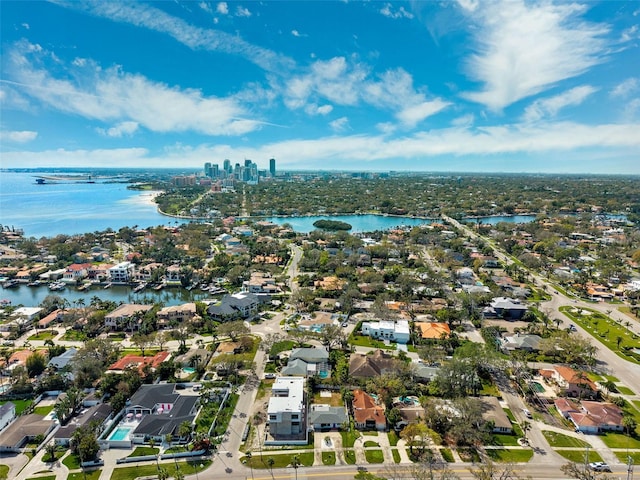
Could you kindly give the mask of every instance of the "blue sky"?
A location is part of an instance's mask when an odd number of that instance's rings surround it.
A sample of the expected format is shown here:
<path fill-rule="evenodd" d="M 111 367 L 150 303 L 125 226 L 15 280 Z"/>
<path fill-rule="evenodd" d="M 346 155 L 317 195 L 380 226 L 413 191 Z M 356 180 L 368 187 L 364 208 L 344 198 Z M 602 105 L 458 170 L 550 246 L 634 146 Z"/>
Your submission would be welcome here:
<path fill-rule="evenodd" d="M 368 2 L 296 1 L 88 2 L 55 0 L 51 2 L 0 2 L 2 63 L 0 86 L 0 150 L 2 167 L 202 167 L 204 162 L 222 163 L 226 157 L 235 163 L 249 158 L 265 169 L 269 158 L 276 158 L 279 169 L 403 170 L 489 172 L 640 173 L 640 2 L 617 1 L 589 2 L 454 1 Z"/>

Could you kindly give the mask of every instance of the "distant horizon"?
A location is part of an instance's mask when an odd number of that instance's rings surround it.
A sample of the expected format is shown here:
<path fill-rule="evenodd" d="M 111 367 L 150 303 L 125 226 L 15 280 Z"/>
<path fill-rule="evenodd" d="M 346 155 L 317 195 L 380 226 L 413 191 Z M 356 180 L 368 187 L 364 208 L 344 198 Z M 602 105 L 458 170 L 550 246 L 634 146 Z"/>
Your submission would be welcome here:
<path fill-rule="evenodd" d="M 206 162 L 218 163 L 225 159 L 252 159 L 261 167 L 275 157 L 280 171 L 350 171 L 487 172 L 550 174 L 640 174 L 640 3 L 623 0 L 460 0 L 452 2 L 406 1 L 213 1 L 209 0 L 143 1 L 0 1 L 0 54 L 3 72 L 0 81 L 0 160 L 4 168 L 108 168 L 120 165 L 135 168 L 198 168 Z"/>

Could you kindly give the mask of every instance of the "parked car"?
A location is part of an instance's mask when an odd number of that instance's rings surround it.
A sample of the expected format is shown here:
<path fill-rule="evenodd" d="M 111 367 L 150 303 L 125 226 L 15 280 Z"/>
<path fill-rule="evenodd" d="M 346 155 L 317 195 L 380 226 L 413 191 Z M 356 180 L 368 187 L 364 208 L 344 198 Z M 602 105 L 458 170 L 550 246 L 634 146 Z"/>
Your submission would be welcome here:
<path fill-rule="evenodd" d="M 264 378 L 267 379 L 274 379 L 276 378 L 276 374 L 274 373 L 265 373 Z"/>
<path fill-rule="evenodd" d="M 608 472 L 612 471 L 611 470 L 608 464 L 604 462 L 592 462 L 589 464 L 589 468 L 595 471 Z"/>
<path fill-rule="evenodd" d="M 532 415 L 530 411 L 526 408 L 524 408 L 523 411 L 524 415 L 528 418 L 532 418 Z"/>

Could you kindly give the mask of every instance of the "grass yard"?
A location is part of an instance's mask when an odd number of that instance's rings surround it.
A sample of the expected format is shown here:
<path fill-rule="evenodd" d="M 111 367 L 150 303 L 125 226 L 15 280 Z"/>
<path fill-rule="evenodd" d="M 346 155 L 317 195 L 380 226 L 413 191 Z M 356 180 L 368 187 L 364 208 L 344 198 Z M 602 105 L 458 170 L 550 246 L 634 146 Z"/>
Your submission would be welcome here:
<path fill-rule="evenodd" d="M 571 436 L 556 432 L 543 430 L 542 433 L 549 443 L 551 447 L 556 448 L 569 448 L 573 447 L 584 448 L 592 446 L 585 441 Z"/>
<path fill-rule="evenodd" d="M 335 465 L 336 461 L 336 457 L 335 452 L 329 451 L 323 451 L 322 454 L 322 459 L 323 465 Z"/>
<path fill-rule="evenodd" d="M 319 404 L 328 404 L 335 407 L 338 406 L 344 406 L 344 402 L 343 402 L 341 394 L 336 392 L 331 392 L 331 397 L 321 396 L 321 392 L 318 392 L 314 395 L 312 403 Z"/>
<path fill-rule="evenodd" d="M 387 435 L 388 435 L 388 439 L 390 444 L 390 446 L 397 446 L 397 444 L 399 440 L 398 434 L 393 430 L 390 430 Z"/>
<path fill-rule="evenodd" d="M 352 333 L 348 341 L 351 345 L 367 347 L 385 350 L 396 350 L 396 344 L 392 343 L 386 346 L 383 341 L 374 340 L 367 336 L 363 336 Z"/>
<path fill-rule="evenodd" d="M 356 459 L 355 452 L 352 450 L 344 450 L 344 458 L 346 463 L 350 465 L 354 465 L 356 463 Z"/>
<path fill-rule="evenodd" d="M 65 457 L 62 461 L 63 465 L 64 465 L 70 470 L 74 470 L 79 469 L 81 468 L 80 464 L 80 460 L 78 456 L 74 454 L 69 454 L 69 455 Z"/>
<path fill-rule="evenodd" d="M 627 464 L 628 460 L 627 452 L 623 452 L 617 451 L 615 452 L 614 452 L 621 463 Z M 639 465 L 640 463 L 640 452 L 629 452 L 629 456 L 631 456 L 634 465 Z"/>
<path fill-rule="evenodd" d="M 11 400 L 12 404 L 13 402 L 15 406 L 15 412 L 16 416 L 20 415 L 33 403 L 33 399 L 26 399 L 22 400 Z M 2 401 L 0 404 L 1 406 L 9 401 Z"/>
<path fill-rule="evenodd" d="M 341 431 L 340 433 L 342 437 L 343 447 L 348 448 L 353 447 L 356 440 L 356 439 L 360 437 L 360 433 L 354 430 L 349 430 L 351 431 Z"/>
<path fill-rule="evenodd" d="M 517 446 L 519 445 L 517 441 L 518 437 L 517 435 L 499 434 L 493 434 L 492 437 L 491 445 L 498 446 Z"/>
<path fill-rule="evenodd" d="M 52 339 L 59 334 L 56 330 L 45 330 L 37 333 L 28 337 L 28 340 L 31 341 L 36 340 L 43 341 L 51 339 Z"/>
<path fill-rule="evenodd" d="M 156 477 L 158 473 L 157 464 L 149 464 L 147 465 L 140 465 L 128 467 L 115 468 L 111 476 L 111 480 L 133 480 L 138 477 Z M 211 465 L 211 460 L 202 460 L 191 462 L 184 461 L 176 463 L 167 463 L 162 465 L 168 472 L 170 477 L 174 477 L 176 472 L 176 468 L 179 467 L 180 471 L 186 475 L 193 475 L 206 469 Z M 199 468 L 202 463 L 203 467 Z"/>
<path fill-rule="evenodd" d="M 616 377 L 612 375 L 604 374 L 603 376 L 606 380 L 611 381 L 615 383 L 619 382 L 619 379 Z"/>
<path fill-rule="evenodd" d="M 7 479 L 9 471 L 9 466 L 5 465 L 0 465 L 0 480 L 4 480 Z"/>
<path fill-rule="evenodd" d="M 444 460 L 448 463 L 454 463 L 455 461 L 453 454 L 451 450 L 452 449 L 444 448 L 439 450 Z"/>
<path fill-rule="evenodd" d="M 159 448 L 142 446 L 143 447 L 136 447 L 135 449 L 128 457 L 146 456 L 149 455 L 157 455 L 159 452 Z"/>
<path fill-rule="evenodd" d="M 635 392 L 629 388 L 625 386 L 616 385 L 616 388 L 619 392 L 620 393 L 624 395 L 631 395 L 631 396 L 635 395 Z"/>
<path fill-rule="evenodd" d="M 80 331 L 71 329 L 68 329 L 65 333 L 62 338 L 62 340 L 69 341 L 85 341 L 87 338 L 86 334 Z"/>
<path fill-rule="evenodd" d="M 400 453 L 399 452 L 397 448 L 391 449 L 393 457 L 395 464 L 400 463 L 401 459 Z"/>
<path fill-rule="evenodd" d="M 30 477 L 26 480 L 54 480 L 56 479 L 56 475 L 46 475 L 48 476 L 32 477 Z"/>
<path fill-rule="evenodd" d="M 457 450 L 460 457 L 463 462 L 480 462 L 481 459 L 479 454 L 475 448 L 461 448 Z"/>
<path fill-rule="evenodd" d="M 619 347 L 640 348 L 640 340 L 631 332 L 621 324 L 614 321 L 606 315 L 591 309 L 582 308 L 577 312 L 572 312 L 576 307 L 568 306 L 562 306 L 559 310 L 573 321 L 578 324 L 587 331 L 595 338 L 620 357 L 637 364 L 640 363 L 635 356 L 625 354 L 624 350 L 618 347 L 617 336 L 622 339 Z M 588 315 L 582 315 L 582 312 L 588 312 Z"/>
<path fill-rule="evenodd" d="M 53 410 L 54 406 L 55 405 L 51 405 L 47 406 L 35 407 L 33 413 L 40 415 L 46 416 L 47 415 Z"/>
<path fill-rule="evenodd" d="M 372 450 L 365 450 L 365 456 L 368 463 L 376 464 L 378 463 L 382 463 L 384 462 L 384 458 L 382 450 L 376 449 Z"/>
<path fill-rule="evenodd" d="M 102 470 L 98 469 L 97 470 L 87 471 L 86 474 L 84 472 L 80 472 L 70 473 L 66 480 L 86 480 L 98 480 L 100 476 Z"/>
<path fill-rule="evenodd" d="M 379 443 L 374 441 L 368 440 L 364 442 L 364 447 L 379 447 Z"/>
<path fill-rule="evenodd" d="M 636 409 L 640 411 L 640 400 L 633 400 L 632 402 Z"/>
<path fill-rule="evenodd" d="M 580 463 L 585 463 L 585 451 L 575 450 L 568 450 L 558 449 L 554 451 L 571 462 Z M 602 457 L 595 451 L 589 449 L 588 456 L 588 461 L 587 463 L 599 461 L 602 461 Z"/>
<path fill-rule="evenodd" d="M 614 433 L 610 432 L 599 436 L 608 447 L 613 448 L 623 448 L 640 449 L 640 440 L 620 433 Z"/>
<path fill-rule="evenodd" d="M 533 455 L 533 451 L 529 449 L 520 450 L 522 449 L 515 450 L 503 449 L 488 449 L 486 452 L 489 457 L 498 462 L 523 463 L 530 461 Z"/>
<path fill-rule="evenodd" d="M 312 466 L 314 459 L 314 452 L 310 452 L 299 454 L 280 454 L 268 455 L 263 452 L 262 459 L 258 453 L 249 460 L 245 457 L 241 457 L 240 461 L 256 469 L 268 469 L 272 467 L 269 464 L 269 459 L 273 460 L 272 468 L 285 468 L 291 464 L 294 456 L 297 456 L 302 466 Z"/>

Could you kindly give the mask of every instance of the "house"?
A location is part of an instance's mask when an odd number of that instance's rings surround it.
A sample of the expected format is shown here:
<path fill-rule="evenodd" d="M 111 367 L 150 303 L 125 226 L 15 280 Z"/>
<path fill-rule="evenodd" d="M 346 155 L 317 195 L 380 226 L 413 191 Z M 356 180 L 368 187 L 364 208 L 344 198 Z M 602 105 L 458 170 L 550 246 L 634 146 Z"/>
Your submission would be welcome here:
<path fill-rule="evenodd" d="M 170 325 L 171 321 L 181 323 L 185 321 L 191 321 L 197 314 L 195 303 L 184 303 L 186 304 L 164 307 L 157 312 L 158 324 L 162 326 Z"/>
<path fill-rule="evenodd" d="M 0 405 L 0 431 L 1 431 L 12 422 L 15 417 L 15 404 L 10 401 Z"/>
<path fill-rule="evenodd" d="M 115 283 L 126 283 L 130 282 L 134 278 L 136 266 L 132 262 L 126 261 L 113 266 L 108 269 L 108 278 L 110 282 Z"/>
<path fill-rule="evenodd" d="M 545 378 L 554 381 L 560 389 L 562 394 L 573 397 L 588 398 L 595 398 L 598 393 L 598 388 L 595 383 L 588 378 L 583 372 L 577 372 L 571 368 L 566 366 L 557 365 L 550 369 L 544 369 L 540 370 L 540 374 Z"/>
<path fill-rule="evenodd" d="M 11 316 L 18 323 L 26 327 L 32 324 L 35 319 L 40 313 L 44 309 L 37 307 L 20 307 L 15 310 Z"/>
<path fill-rule="evenodd" d="M 68 446 L 73 435 L 80 427 L 91 424 L 95 425 L 98 436 L 102 431 L 107 421 L 111 419 L 112 415 L 112 408 L 110 404 L 102 403 L 82 410 L 80 414 L 72 418 L 71 421 L 57 430 L 54 435 L 54 441 L 57 445 Z"/>
<path fill-rule="evenodd" d="M 329 375 L 329 353 L 323 348 L 295 348 L 289 357 L 288 364 L 281 371 L 282 375 L 299 376 L 311 376 L 316 375 L 326 379 Z"/>
<path fill-rule="evenodd" d="M 264 294 L 273 295 L 281 292 L 281 289 L 275 284 L 275 280 L 270 273 L 258 272 L 252 272 L 249 280 L 243 282 L 243 290 L 255 294 Z"/>
<path fill-rule="evenodd" d="M 113 329 L 137 329 L 141 319 L 136 320 L 136 316 L 139 314 L 143 314 L 153 308 L 153 305 L 131 304 L 123 304 L 105 316 L 105 327 Z"/>
<path fill-rule="evenodd" d="M 407 405 L 402 404 L 393 406 L 397 409 L 401 417 L 401 419 L 393 426 L 394 430 L 399 431 L 401 430 L 411 423 L 419 421 L 425 417 L 425 412 L 424 408 L 420 405 Z"/>
<path fill-rule="evenodd" d="M 144 357 L 130 354 L 126 355 L 108 367 L 108 370 L 114 373 L 120 373 L 129 368 L 137 368 L 141 372 L 147 366 L 153 370 L 155 369 L 170 356 L 170 352 L 162 351 L 151 357 Z"/>
<path fill-rule="evenodd" d="M 131 432 L 130 437 L 133 443 L 143 443 L 148 439 L 152 438 L 159 443 L 165 440 L 166 435 L 170 435 L 175 439 L 179 439 L 179 427 L 183 422 L 193 423 L 199 406 L 199 395 L 180 394 L 174 383 L 164 384 L 142 385 L 131 398 L 125 410 L 126 414 L 141 419 L 137 427 Z"/>
<path fill-rule="evenodd" d="M 542 339 L 540 336 L 532 334 L 518 334 L 504 337 L 502 348 L 505 351 L 523 350 L 529 352 L 538 351 Z"/>
<path fill-rule="evenodd" d="M 367 355 L 355 353 L 350 356 L 349 375 L 355 378 L 370 378 L 386 374 L 393 374 L 399 370 L 399 361 L 392 356 L 383 352 L 382 350 L 377 350 L 372 354 Z"/>
<path fill-rule="evenodd" d="M 341 279 L 336 276 L 328 276 L 320 280 L 316 280 L 313 285 L 317 288 L 322 289 L 326 291 L 335 291 L 342 290 L 345 286 L 348 281 Z"/>
<path fill-rule="evenodd" d="M 165 275 L 165 283 L 169 285 L 181 285 L 181 281 L 182 273 L 181 274 L 182 267 L 179 265 L 171 265 L 166 268 Z"/>
<path fill-rule="evenodd" d="M 352 404 L 355 427 L 362 430 L 378 430 L 382 431 L 386 429 L 386 419 L 384 406 L 378 405 L 372 396 L 361 390 L 357 389 L 353 391 L 353 400 Z"/>
<path fill-rule="evenodd" d="M 77 353 L 77 349 L 72 347 L 63 352 L 62 354 L 52 358 L 49 360 L 48 367 L 51 367 L 58 371 L 64 369 L 71 361 Z"/>
<path fill-rule="evenodd" d="M 41 435 L 45 438 L 56 425 L 54 421 L 45 419 L 44 415 L 34 414 L 29 414 L 20 416 L 0 433 L 0 452 L 12 452 L 19 453 L 23 445 Z"/>
<path fill-rule="evenodd" d="M 338 325 L 348 320 L 348 316 L 343 314 L 334 313 L 323 311 L 317 311 L 310 315 L 305 314 L 298 323 L 297 330 L 308 331 L 319 333 L 326 327 L 330 325 Z"/>
<path fill-rule="evenodd" d="M 44 329 L 48 328 L 51 324 L 55 322 L 59 322 L 64 317 L 65 311 L 61 309 L 57 309 L 48 315 L 38 321 L 38 328 L 44 328 Z"/>
<path fill-rule="evenodd" d="M 247 319 L 256 314 L 258 310 L 259 300 L 256 295 L 248 292 L 240 292 L 232 295 L 226 295 L 217 303 L 209 305 L 207 310 L 209 314 L 214 320 L 225 321 L 238 318 Z"/>
<path fill-rule="evenodd" d="M 556 409 L 564 418 L 569 419 L 569 414 L 573 412 L 574 413 L 580 412 L 581 410 L 579 405 L 573 401 L 569 399 L 565 398 L 558 398 L 554 400 L 554 405 Z"/>
<path fill-rule="evenodd" d="M 585 433 L 589 433 L 596 434 L 608 431 L 624 431 L 624 426 L 622 421 L 623 417 L 622 410 L 613 403 L 603 403 L 591 401 L 581 401 L 581 411 L 577 412 L 572 411 L 568 412 L 568 417 L 575 426 L 576 430 Z"/>
<path fill-rule="evenodd" d="M 305 379 L 298 377 L 277 377 L 272 387 L 272 393 L 268 403 L 267 413 L 269 429 L 269 434 L 276 442 L 284 440 L 297 439 L 302 439 L 306 438 L 306 419 L 304 391 Z"/>
<path fill-rule="evenodd" d="M 518 320 L 522 318 L 529 308 L 521 303 L 519 299 L 512 299 L 505 297 L 495 297 L 488 306 L 483 309 L 483 314 L 485 318 L 501 318 L 511 320 Z"/>
<path fill-rule="evenodd" d="M 346 408 L 343 406 L 332 406 L 324 404 L 314 404 L 310 406 L 308 418 L 308 423 L 315 432 L 339 429 L 348 421 L 348 416 Z"/>
<path fill-rule="evenodd" d="M 416 322 L 415 325 L 416 331 L 420 333 L 422 339 L 436 339 L 449 338 L 451 331 L 449 325 L 446 323 L 422 322 Z"/>
<path fill-rule="evenodd" d="M 493 426 L 492 432 L 494 433 L 509 434 L 513 432 L 513 428 L 510 420 L 496 397 L 489 396 L 479 397 L 481 405 L 483 419 L 488 422 L 491 422 Z"/>
<path fill-rule="evenodd" d="M 93 266 L 89 263 L 75 263 L 68 266 L 65 271 L 63 277 L 63 281 L 70 283 L 76 282 L 83 279 L 88 277 L 89 269 Z"/>
<path fill-rule="evenodd" d="M 395 321 L 363 322 L 361 328 L 362 335 L 370 336 L 371 338 L 381 340 L 387 340 L 402 344 L 408 343 L 410 336 L 409 324 L 407 320 L 399 320 Z"/>

